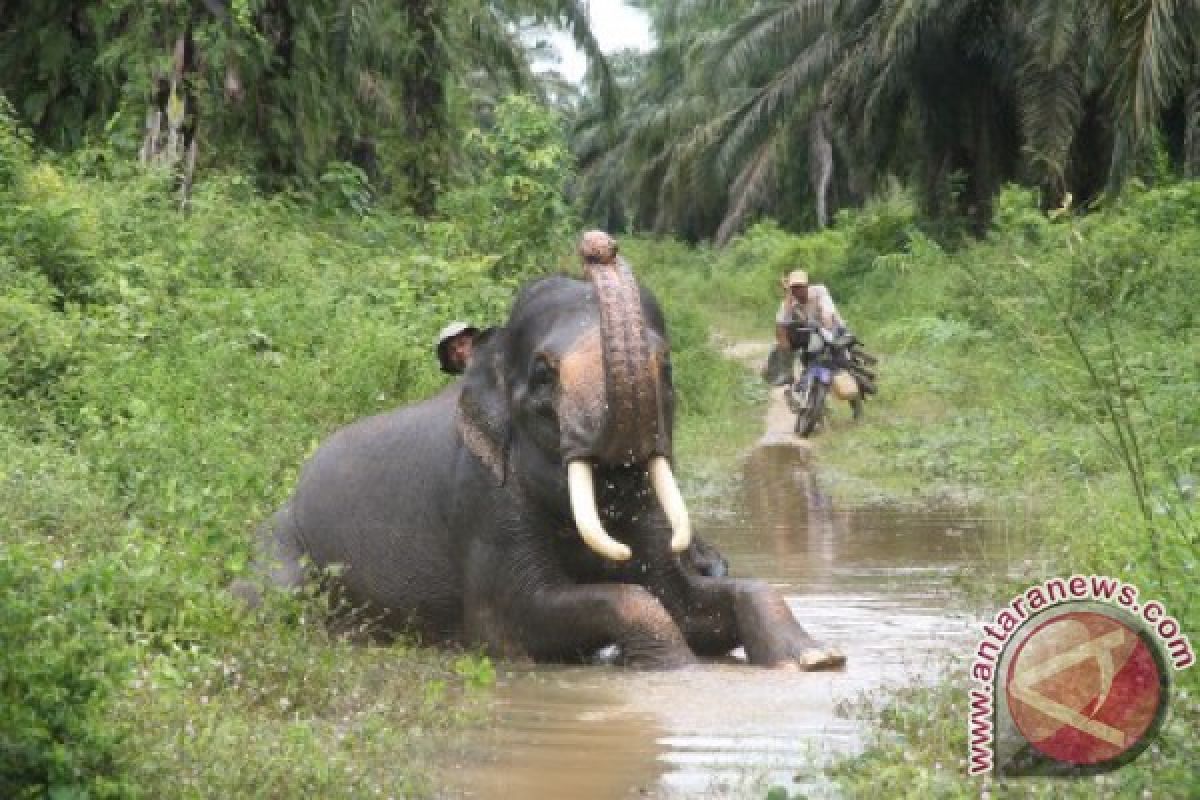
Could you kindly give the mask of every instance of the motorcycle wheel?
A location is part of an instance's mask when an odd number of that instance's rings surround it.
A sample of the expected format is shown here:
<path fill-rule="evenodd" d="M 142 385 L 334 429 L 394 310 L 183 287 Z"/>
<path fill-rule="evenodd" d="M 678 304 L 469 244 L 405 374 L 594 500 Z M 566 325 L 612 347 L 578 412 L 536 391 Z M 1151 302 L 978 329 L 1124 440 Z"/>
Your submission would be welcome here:
<path fill-rule="evenodd" d="M 816 428 L 824 414 L 826 399 L 829 387 L 820 381 L 814 380 L 814 384 L 809 391 L 806 406 L 797 413 L 795 428 L 795 433 L 803 437 L 811 435 Z"/>
<path fill-rule="evenodd" d="M 864 402 L 861 396 L 853 398 L 850 402 L 853 418 L 856 421 L 860 421 L 864 413 Z"/>

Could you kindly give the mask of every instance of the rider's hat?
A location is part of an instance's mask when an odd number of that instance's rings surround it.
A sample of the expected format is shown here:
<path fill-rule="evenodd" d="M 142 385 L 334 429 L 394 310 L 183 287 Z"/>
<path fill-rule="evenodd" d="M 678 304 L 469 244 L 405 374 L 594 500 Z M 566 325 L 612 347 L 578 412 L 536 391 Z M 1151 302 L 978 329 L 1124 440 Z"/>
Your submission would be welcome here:
<path fill-rule="evenodd" d="M 796 286 L 809 286 L 809 280 L 807 272 L 803 270 L 794 270 L 786 277 L 786 286 L 789 288 Z"/>

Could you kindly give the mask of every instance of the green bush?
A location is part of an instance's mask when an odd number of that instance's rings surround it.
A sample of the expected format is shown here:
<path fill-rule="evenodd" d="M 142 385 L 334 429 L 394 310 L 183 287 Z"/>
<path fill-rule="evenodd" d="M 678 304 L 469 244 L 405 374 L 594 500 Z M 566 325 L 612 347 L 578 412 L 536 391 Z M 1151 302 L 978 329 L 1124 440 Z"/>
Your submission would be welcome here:
<path fill-rule="evenodd" d="M 471 250 L 493 256 L 495 277 L 521 279 L 551 271 L 567 257 L 578 230 L 577 216 L 564 199 L 564 190 L 571 174 L 570 159 L 562 121 L 531 98 L 517 95 L 504 99 L 496 109 L 494 126 L 488 130 L 471 130 L 466 137 L 466 152 L 479 176 L 474 185 L 449 191 L 439 199 L 440 211 L 454 220 Z"/>
<path fill-rule="evenodd" d="M 13 398 L 30 398 L 32 394 L 46 398 L 52 395 L 55 384 L 76 357 L 74 331 L 69 318 L 29 298 L 29 293 L 14 292 L 0 296 L 0 393 Z"/>
<path fill-rule="evenodd" d="M 29 444 L 0 427 L 0 540 L 6 544 L 0 549 L 0 796 L 18 798 L 48 795 L 108 797 L 125 796 L 115 762 L 122 741 L 106 719 L 107 707 L 120 683 L 128 677 L 134 656 L 106 607 L 111 597 L 95 588 L 112 576 L 113 562 L 86 541 L 115 523 L 115 515 L 102 496 L 91 491 L 87 463 L 62 453 L 56 446 Z"/>
<path fill-rule="evenodd" d="M 0 701 L 0 795 L 13 798 L 51 796 L 123 797 L 124 793 L 113 760 L 121 742 L 104 718 L 108 701 L 117 682 L 129 674 L 132 656 L 108 623 L 88 585 L 104 567 L 96 564 L 66 573 L 59 562 L 48 563 L 19 545 L 7 545 L 0 555 Z"/>

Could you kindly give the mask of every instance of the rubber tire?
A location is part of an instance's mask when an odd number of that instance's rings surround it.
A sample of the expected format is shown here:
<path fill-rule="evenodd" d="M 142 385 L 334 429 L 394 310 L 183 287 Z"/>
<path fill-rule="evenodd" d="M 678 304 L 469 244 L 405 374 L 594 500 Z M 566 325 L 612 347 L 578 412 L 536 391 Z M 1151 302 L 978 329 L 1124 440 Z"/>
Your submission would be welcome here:
<path fill-rule="evenodd" d="M 812 434 L 824 416 L 827 396 L 830 387 L 820 381 L 814 380 L 814 385 L 809 389 L 806 408 L 796 415 L 795 433 L 803 437 L 807 437 Z"/>
<path fill-rule="evenodd" d="M 863 398 L 860 396 L 854 398 L 849 401 L 851 406 L 853 418 L 855 421 L 859 421 L 863 418 L 865 404 Z"/>

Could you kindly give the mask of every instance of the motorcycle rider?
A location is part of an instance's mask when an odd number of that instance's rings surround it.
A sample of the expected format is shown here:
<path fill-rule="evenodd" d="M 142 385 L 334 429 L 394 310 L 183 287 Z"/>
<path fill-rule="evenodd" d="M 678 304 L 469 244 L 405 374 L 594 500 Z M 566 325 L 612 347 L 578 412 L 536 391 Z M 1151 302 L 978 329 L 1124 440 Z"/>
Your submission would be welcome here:
<path fill-rule="evenodd" d="M 784 356 L 786 368 L 786 383 L 792 383 L 793 350 L 801 344 L 792 340 L 792 331 L 799 326 L 818 327 L 840 332 L 845 330 L 845 324 L 839 313 L 827 288 L 820 284 L 810 284 L 807 271 L 797 269 L 790 272 L 781 281 L 786 294 L 776 315 L 776 333 L 777 351 Z M 801 373 L 807 364 L 808 354 L 801 348 Z"/>

